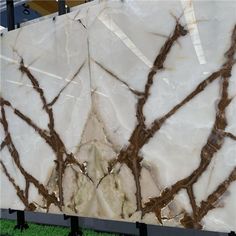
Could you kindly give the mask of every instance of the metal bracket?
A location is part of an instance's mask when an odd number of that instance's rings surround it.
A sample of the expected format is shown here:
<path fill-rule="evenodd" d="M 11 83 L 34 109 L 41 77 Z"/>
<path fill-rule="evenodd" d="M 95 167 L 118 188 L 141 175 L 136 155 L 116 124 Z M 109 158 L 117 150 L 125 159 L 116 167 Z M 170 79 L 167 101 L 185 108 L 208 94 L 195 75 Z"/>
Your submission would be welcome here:
<path fill-rule="evenodd" d="M 17 223 L 15 227 L 13 228 L 16 229 L 20 229 L 22 233 L 22 231 L 28 229 L 29 227 L 25 220 L 25 216 L 24 211 L 16 210 L 9 209 L 9 214 L 11 214 L 15 212 L 17 213 Z"/>
<path fill-rule="evenodd" d="M 233 231 L 232 231 L 227 235 L 230 236 L 236 236 L 236 233 Z"/>
<path fill-rule="evenodd" d="M 58 14 L 61 15 L 65 14 L 66 12 L 65 0 L 58 0 Z"/>
<path fill-rule="evenodd" d="M 6 0 L 7 14 L 7 22 L 8 30 L 11 31 L 9 30 L 14 30 L 15 28 L 15 23 L 14 8 L 14 1 L 12 0 Z"/>
<path fill-rule="evenodd" d="M 148 235 L 147 232 L 147 224 L 138 222 L 136 222 L 136 228 L 140 229 L 139 230 L 139 236 L 147 236 Z"/>
<path fill-rule="evenodd" d="M 70 216 L 64 215 L 64 218 L 65 220 L 70 219 L 70 226 L 71 230 L 69 234 L 67 235 L 70 236 L 81 236 L 83 235 L 82 232 L 79 227 L 79 218 L 75 216 Z"/>

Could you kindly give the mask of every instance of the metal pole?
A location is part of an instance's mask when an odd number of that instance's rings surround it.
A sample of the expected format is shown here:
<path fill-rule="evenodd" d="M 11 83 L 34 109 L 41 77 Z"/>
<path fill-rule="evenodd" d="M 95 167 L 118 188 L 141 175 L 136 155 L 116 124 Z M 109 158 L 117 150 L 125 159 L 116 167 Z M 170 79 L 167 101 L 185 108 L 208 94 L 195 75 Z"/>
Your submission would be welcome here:
<path fill-rule="evenodd" d="M 7 20 L 8 30 L 11 31 L 9 30 L 14 30 L 15 28 L 15 24 L 14 9 L 14 4 L 13 0 L 6 0 L 7 14 Z"/>
<path fill-rule="evenodd" d="M 66 13 L 65 0 L 58 0 L 58 14 L 61 15 L 65 14 Z"/>

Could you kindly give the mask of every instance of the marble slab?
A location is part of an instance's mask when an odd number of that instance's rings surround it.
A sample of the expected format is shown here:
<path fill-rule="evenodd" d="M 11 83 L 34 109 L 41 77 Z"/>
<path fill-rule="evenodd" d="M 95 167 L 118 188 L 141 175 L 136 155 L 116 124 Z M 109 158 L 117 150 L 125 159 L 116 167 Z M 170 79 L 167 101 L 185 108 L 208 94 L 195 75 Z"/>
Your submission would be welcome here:
<path fill-rule="evenodd" d="M 80 7 L 69 14 L 44 20 L 1 35 L 1 111 L 0 120 L 1 208 L 25 209 L 34 211 L 72 214 L 98 218 L 128 221 L 140 221 L 151 224 L 227 232 L 236 229 L 236 65 L 236 1 L 130 1 L 100 1 Z"/>

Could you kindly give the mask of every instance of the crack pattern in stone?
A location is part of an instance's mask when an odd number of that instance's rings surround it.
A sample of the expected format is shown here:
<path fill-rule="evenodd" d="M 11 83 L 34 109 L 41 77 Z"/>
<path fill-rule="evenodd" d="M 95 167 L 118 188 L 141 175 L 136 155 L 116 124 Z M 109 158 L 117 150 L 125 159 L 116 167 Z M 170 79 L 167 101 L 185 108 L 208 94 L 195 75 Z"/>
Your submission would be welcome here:
<path fill-rule="evenodd" d="M 26 80 L 38 102 L 36 109 L 42 113 L 47 121 L 45 128 L 19 105 L 15 105 L 17 97 L 9 99 L 7 93 L 1 93 L 1 141 L 0 150 L 2 154 L 0 162 L 2 173 L 13 187 L 16 194 L 27 210 L 49 212 L 53 211 L 107 218 L 149 222 L 153 223 L 173 225 L 188 228 L 205 229 L 204 218 L 213 210 L 219 208 L 219 202 L 235 183 L 236 179 L 236 168 L 235 164 L 215 185 L 213 190 L 200 199 L 196 193 L 196 186 L 208 172 L 212 168 L 213 162 L 229 141 L 235 145 L 236 135 L 229 128 L 228 111 L 234 102 L 234 96 L 230 90 L 235 77 L 234 72 L 236 49 L 236 24 L 231 29 L 231 36 L 227 37 L 229 46 L 221 57 L 224 61 L 220 66 L 199 82 L 187 93 L 165 112 L 148 123 L 146 108 L 159 84 L 161 75 L 168 72 L 169 65 L 177 46 L 182 52 L 187 42 L 191 29 L 182 23 L 183 16 L 175 17 L 175 24 L 168 36 L 161 39 L 158 52 L 152 65 L 143 77 L 144 85 L 142 90 L 132 80 L 123 79 L 105 64 L 102 59 L 96 56 L 96 51 L 90 49 L 94 47 L 93 38 L 93 28 L 102 23 L 105 18 L 100 16 L 107 13 L 102 11 L 95 22 L 95 26 L 88 26 L 79 19 L 72 22 L 86 35 L 81 44 L 86 45 L 87 54 L 73 74 L 58 90 L 54 90 L 54 96 L 49 96 L 43 79 L 35 75 L 30 66 L 26 66 L 24 56 L 13 47 L 12 51 L 17 54 L 18 66 L 17 70 L 22 78 Z M 182 178 L 176 177 L 175 181 L 167 186 L 162 183 L 162 179 L 155 169 L 154 165 L 158 167 L 158 162 L 149 161 L 145 154 L 144 150 L 163 130 L 173 118 L 187 106 L 188 106 L 217 82 L 219 86 L 219 97 L 215 104 L 214 118 L 205 142 L 199 149 L 198 164 L 190 168 L 189 174 Z M 53 164 L 47 170 L 48 179 L 40 180 L 25 167 L 24 160 L 11 127 L 13 118 L 22 123 L 36 134 L 44 143 L 54 156 Z M 104 98 L 110 101 L 113 107 L 115 102 L 106 95 L 99 86 L 100 74 L 103 79 L 109 78 L 110 86 L 114 83 L 127 91 L 134 101 L 134 126 L 129 131 L 128 139 L 120 145 L 117 138 L 119 134 L 119 127 L 115 129 L 116 125 L 108 122 L 105 117 L 106 106 L 101 102 Z M 61 97 L 65 100 L 65 94 L 77 81 L 85 92 L 88 83 L 88 92 L 90 101 L 87 114 L 81 112 L 85 118 L 77 124 L 75 119 L 75 125 L 82 127 L 76 143 L 76 147 L 70 146 L 58 124 L 58 108 Z M 7 158 L 11 159 L 14 166 L 23 179 L 23 184 L 14 177 L 14 173 L 10 170 Z M 182 203 L 178 206 L 178 196 L 184 192 L 190 207 L 185 209 Z M 146 185 L 150 185 L 154 189 L 150 197 L 145 195 Z M 31 192 L 32 185 L 38 192 L 38 199 L 32 199 Z M 119 30 L 118 25 L 114 24 L 114 34 L 118 35 Z M 68 111 L 73 113 L 73 107 L 77 106 L 76 101 Z M 4 70 L 10 70 L 5 64 Z M 109 87 L 108 92 L 114 96 Z M 70 122 L 66 118 L 64 122 Z M 32 165 L 35 165 L 32 158 Z"/>

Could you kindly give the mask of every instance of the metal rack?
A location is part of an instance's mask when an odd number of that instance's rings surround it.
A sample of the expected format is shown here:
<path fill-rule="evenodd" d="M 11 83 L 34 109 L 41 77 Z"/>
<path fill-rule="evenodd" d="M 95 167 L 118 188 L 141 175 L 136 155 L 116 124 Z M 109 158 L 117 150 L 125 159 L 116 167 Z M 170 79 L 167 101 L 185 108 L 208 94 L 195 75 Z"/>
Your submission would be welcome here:
<path fill-rule="evenodd" d="M 155 225 L 151 225 L 137 222 L 135 223 L 122 221 L 106 220 L 95 218 L 82 217 L 72 216 L 66 216 L 62 214 L 58 214 L 44 213 L 24 211 L 25 222 L 24 223 L 28 222 L 59 226 L 69 227 L 71 228 L 71 232 L 75 232 L 72 228 L 76 229 L 76 233 L 80 233 L 79 227 L 84 228 L 92 229 L 101 232 L 108 232 L 122 234 L 120 235 L 144 236 L 148 235 L 149 236 L 236 236 L 235 232 L 224 233 L 207 231 L 190 229 L 185 229 L 173 227 L 168 227 Z M 2 219 L 17 220 L 17 214 L 10 214 L 9 209 L 0 209 L 1 220 Z M 72 236 L 81 234 L 69 234 Z"/>
<path fill-rule="evenodd" d="M 21 2 L 21 4 L 27 2 L 24 0 L 20 0 L 16 1 L 12 0 L 6 0 L 4 5 L 2 2 L 1 5 L 1 10 L 2 12 L 5 8 L 6 9 L 7 25 L 8 31 L 14 30 L 16 26 L 15 21 L 15 7 L 19 5 Z M 58 9 L 58 15 L 62 15 L 68 13 L 70 10 L 68 6 L 66 6 L 66 4 L 65 0 L 59 0 L 57 1 Z M 19 28 L 19 24 L 18 22 L 18 26 Z"/>

